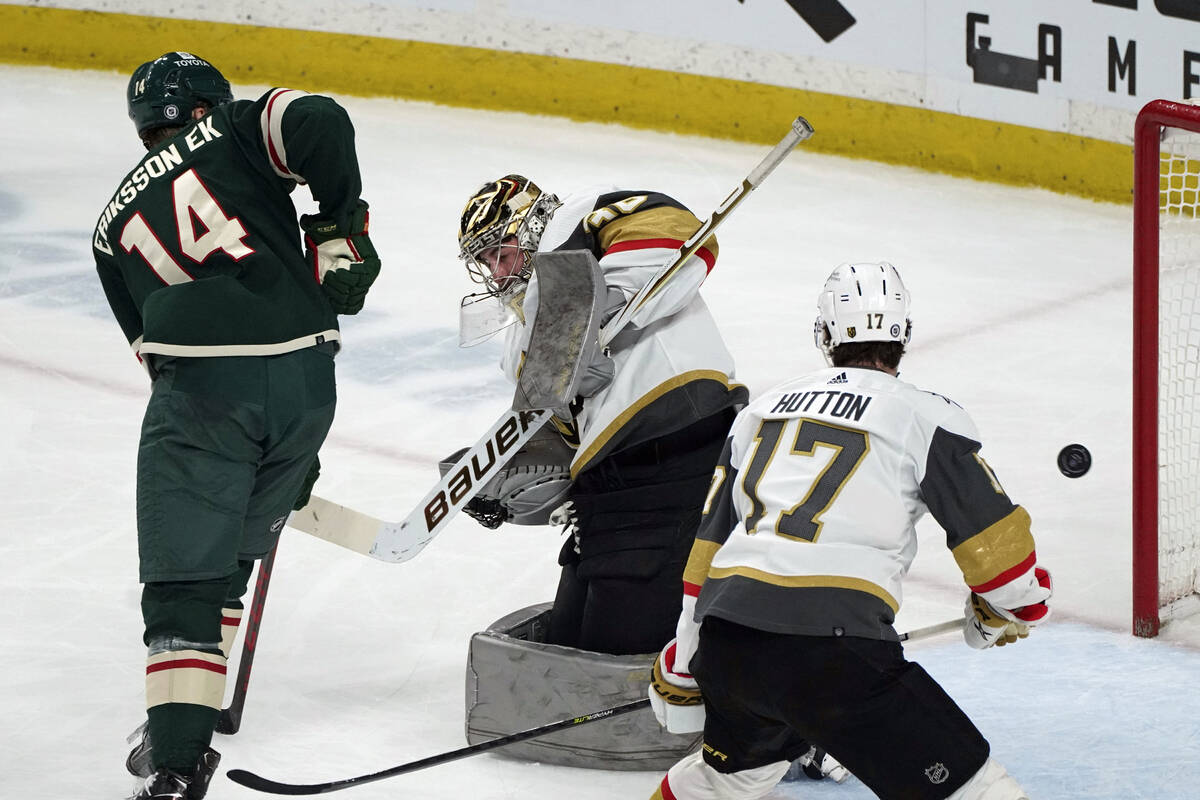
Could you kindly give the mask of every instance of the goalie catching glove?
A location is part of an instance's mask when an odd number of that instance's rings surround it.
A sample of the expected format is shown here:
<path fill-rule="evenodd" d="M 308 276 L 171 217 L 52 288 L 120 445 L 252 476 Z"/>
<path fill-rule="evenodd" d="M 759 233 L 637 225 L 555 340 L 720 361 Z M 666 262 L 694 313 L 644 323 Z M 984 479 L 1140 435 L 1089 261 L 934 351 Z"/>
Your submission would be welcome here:
<path fill-rule="evenodd" d="M 677 664 L 677 642 L 673 639 L 660 653 L 653 666 L 651 682 L 648 691 L 651 707 L 659 723 L 669 732 L 675 734 L 695 733 L 704 730 L 705 710 L 698 684 L 693 676 L 682 670 L 686 669 L 686 664 Z"/>
<path fill-rule="evenodd" d="M 344 226 L 333 220 L 307 215 L 300 217 L 300 224 L 305 234 L 306 256 L 312 265 L 316 277 L 335 312 L 339 314 L 356 314 L 363 306 L 367 292 L 380 272 L 381 262 L 368 235 L 369 221 L 368 204 L 360 199 L 351 214 L 348 224 Z"/>
<path fill-rule="evenodd" d="M 992 646 L 1002 646 L 1028 637 L 1031 628 L 1047 620 L 1050 613 L 1048 601 L 1052 593 L 1052 583 L 1049 572 L 1043 568 L 1037 566 L 1034 571 L 1034 584 L 1030 591 L 1030 598 L 1040 598 L 1033 602 L 1011 610 L 998 607 L 973 591 L 968 597 L 965 606 L 966 623 L 963 630 L 964 639 L 969 646 L 976 649 L 985 649 Z"/>

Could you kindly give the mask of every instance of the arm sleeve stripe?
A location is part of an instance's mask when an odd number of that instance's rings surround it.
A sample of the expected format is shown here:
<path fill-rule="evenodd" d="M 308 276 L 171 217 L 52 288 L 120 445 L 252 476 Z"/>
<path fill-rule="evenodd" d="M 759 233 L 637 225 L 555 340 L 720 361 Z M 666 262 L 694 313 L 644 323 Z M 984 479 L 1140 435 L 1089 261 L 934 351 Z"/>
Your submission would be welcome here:
<path fill-rule="evenodd" d="M 1006 584 L 1033 569 L 1036 563 L 1036 552 L 1031 552 L 1028 557 L 1018 564 L 1002 572 L 990 581 L 976 585 L 970 585 L 971 590 L 977 594 L 983 594 Z"/>
<path fill-rule="evenodd" d="M 698 584 L 685 580 L 683 583 L 683 593 L 685 596 L 698 597 L 700 592 L 701 586 Z"/>
<path fill-rule="evenodd" d="M 977 593 L 994 590 L 1033 568 L 1036 558 L 1034 542 L 1030 529 L 1030 517 L 1023 507 L 1015 506 L 1012 512 L 953 548 L 952 553 L 964 577 L 964 581 Z"/>
<path fill-rule="evenodd" d="M 654 239 L 628 240 L 614 243 L 607 249 L 605 254 L 619 252 L 642 249 L 660 248 L 677 250 L 685 243 L 681 240 L 666 238 L 658 238 Z M 711 272 L 715 265 L 715 255 L 705 247 L 701 247 L 693 255 L 699 257 L 706 265 L 706 272 Z"/>
<path fill-rule="evenodd" d="M 272 168 L 279 177 L 294 180 L 302 184 L 306 182 L 301 176 L 291 172 L 287 165 L 287 156 L 283 138 L 282 121 L 286 109 L 291 102 L 307 94 L 303 92 L 290 89 L 279 89 L 272 92 L 261 115 L 260 120 L 263 139 Z"/>
<path fill-rule="evenodd" d="M 722 545 L 717 542 L 696 539 L 693 543 L 683 574 L 684 588 L 684 594 L 690 594 L 688 585 L 695 586 L 695 593 L 691 596 L 697 596 L 709 572 L 713 558 Z"/>

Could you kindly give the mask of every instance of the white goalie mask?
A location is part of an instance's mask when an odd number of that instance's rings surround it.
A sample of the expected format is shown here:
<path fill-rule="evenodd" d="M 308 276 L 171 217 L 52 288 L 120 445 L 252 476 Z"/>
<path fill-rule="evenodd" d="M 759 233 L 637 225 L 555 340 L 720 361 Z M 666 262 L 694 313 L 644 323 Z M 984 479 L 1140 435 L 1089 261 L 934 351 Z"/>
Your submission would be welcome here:
<path fill-rule="evenodd" d="M 830 364 L 833 349 L 842 344 L 856 342 L 896 342 L 907 345 L 911 335 L 910 296 L 894 266 L 887 262 L 843 264 L 838 265 L 828 278 L 818 298 L 818 314 L 814 327 L 815 343 Z"/>

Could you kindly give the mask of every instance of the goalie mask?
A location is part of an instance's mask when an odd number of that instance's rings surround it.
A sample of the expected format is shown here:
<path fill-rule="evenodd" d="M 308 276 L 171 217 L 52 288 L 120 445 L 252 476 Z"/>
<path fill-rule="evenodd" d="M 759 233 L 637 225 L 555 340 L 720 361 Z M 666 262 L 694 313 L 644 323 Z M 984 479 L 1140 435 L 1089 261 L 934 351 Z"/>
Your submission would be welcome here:
<path fill-rule="evenodd" d="M 844 264 L 837 266 L 827 280 L 818 298 L 818 314 L 814 327 L 815 343 L 832 366 L 832 352 L 838 345 L 856 342 L 896 342 L 907 345 L 911 335 L 910 296 L 894 266 L 887 262 Z"/>
<path fill-rule="evenodd" d="M 547 223 L 560 204 L 555 196 L 543 192 L 527 178 L 513 174 L 486 183 L 469 199 L 462 213 L 458 234 L 460 254 L 472 279 L 485 286 L 488 294 L 496 296 L 517 291 L 528 282 L 532 266 L 532 256 L 536 252 Z"/>
<path fill-rule="evenodd" d="M 188 52 L 170 52 L 138 67 L 132 75 L 127 88 L 128 113 L 140 137 L 157 128 L 190 124 L 192 110 L 202 102 L 214 107 L 234 101 L 230 84 L 211 63 Z"/>

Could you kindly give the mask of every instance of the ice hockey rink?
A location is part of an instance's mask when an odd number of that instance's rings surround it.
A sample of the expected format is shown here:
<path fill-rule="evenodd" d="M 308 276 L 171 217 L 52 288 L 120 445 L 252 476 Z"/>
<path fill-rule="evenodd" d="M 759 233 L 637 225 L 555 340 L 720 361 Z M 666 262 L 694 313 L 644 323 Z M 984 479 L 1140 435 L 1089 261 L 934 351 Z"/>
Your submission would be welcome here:
<path fill-rule="evenodd" d="M 981 429 L 985 455 L 1010 495 L 1032 513 L 1040 558 L 1055 577 L 1054 619 L 1017 646 L 977 653 L 953 635 L 912 644 L 906 651 L 944 684 L 990 740 L 994 754 L 1036 799 L 1200 799 L 1200 623 L 1170 625 L 1154 642 L 1130 636 L 1130 208 L 806 152 L 802 144 L 720 231 L 720 261 L 703 289 L 752 394 L 823 363 L 811 340 L 816 292 L 839 261 L 891 260 L 913 293 L 914 335 L 901 377 L 963 403 Z M 5 608 L 0 656 L 0 797 L 125 797 L 134 783 L 123 769 L 127 734 L 144 718 L 141 629 L 134 521 L 134 471 L 138 430 L 149 384 L 108 311 L 90 256 L 90 233 L 115 187 L 143 153 L 125 114 L 123 75 L 3 66 L 0 81 L 0 604 Z M 478 438 L 512 395 L 497 367 L 498 345 L 457 348 L 457 299 L 473 289 L 456 257 L 455 228 L 463 201 L 484 180 L 517 170 L 559 194 L 596 182 L 666 191 L 705 218 L 768 148 L 537 117 L 343 96 L 356 125 L 373 238 L 385 266 L 362 315 L 344 319 L 337 419 L 324 450 L 317 494 L 387 519 L 400 519 L 437 479 L 437 460 Z M 279 780 L 308 783 L 367 773 L 464 746 L 464 673 L 468 636 L 511 611 L 553 597 L 558 530 L 507 526 L 493 533 L 460 516 L 415 561 L 380 563 L 290 530 L 281 541 L 241 731 L 213 742 L 225 757 L 208 797 L 229 800 L 262 796 L 227 781 L 224 768 L 242 767 Z M 347 790 L 345 798 L 528 800 L 647 798 L 661 777 L 658 773 L 593 771 L 524 763 L 488 754 Z M 938 527 L 927 519 L 897 628 L 904 630 L 960 616 L 965 589 Z M 853 781 L 782 783 L 770 797 L 858 800 L 872 793 Z M 1071 441 L 1090 448 L 1095 466 L 1077 481 L 1058 473 L 1055 454 Z M 780 133 L 805 109 L 779 109 Z M 265 87 L 237 86 L 238 97 L 256 97 Z M 312 206 L 303 187 L 295 193 L 301 212 Z"/>

